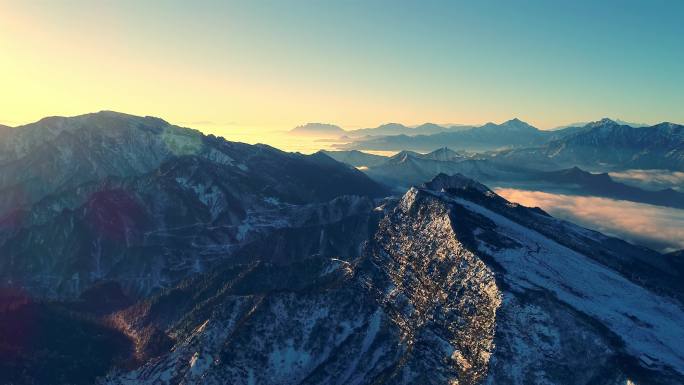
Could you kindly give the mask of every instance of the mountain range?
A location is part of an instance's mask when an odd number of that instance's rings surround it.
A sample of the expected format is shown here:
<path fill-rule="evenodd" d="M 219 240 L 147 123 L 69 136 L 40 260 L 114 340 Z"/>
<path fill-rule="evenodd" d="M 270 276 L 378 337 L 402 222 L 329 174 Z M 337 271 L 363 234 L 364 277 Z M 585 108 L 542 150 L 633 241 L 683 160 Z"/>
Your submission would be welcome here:
<path fill-rule="evenodd" d="M 173 282 L 187 271 L 209 268 L 212 262 L 231 255 L 231 246 L 249 242 L 252 236 L 283 227 L 290 215 L 307 217 L 329 205 L 338 214 L 310 221 L 316 223 L 345 217 L 344 202 L 333 200 L 342 195 L 384 196 L 387 190 L 358 171 L 321 154 L 308 156 L 283 152 L 268 146 L 235 143 L 171 125 L 161 120 L 105 112 L 56 121 L 56 127 L 47 121 L 17 129 L 16 135 L 3 142 L 2 190 L 12 192 L 3 196 L 0 221 L 0 280 L 18 282 L 32 293 L 55 298 L 76 296 L 92 283 L 105 278 L 126 282 L 131 291 L 144 294 Z M 48 125 L 53 128 L 42 136 L 35 134 Z M 354 204 L 350 201 L 348 210 L 354 211 Z M 194 239 L 187 245 L 182 239 Z M 173 249 L 180 244 L 184 250 Z"/>
<path fill-rule="evenodd" d="M 483 125 L 445 124 L 426 123 L 416 126 L 409 126 L 399 123 L 386 123 L 376 127 L 346 130 L 334 124 L 320 123 L 308 123 L 296 127 L 289 132 L 293 134 L 305 134 L 326 137 L 333 137 L 338 138 L 342 137 L 355 139 L 371 137 L 404 135 L 408 136 L 429 135 L 443 133 L 463 131 L 475 128 L 491 128 L 521 122 L 516 118 L 499 125 L 490 122 Z M 561 131 L 565 129 L 571 129 L 569 131 L 586 126 L 589 122 L 578 122 L 557 127 L 548 131 Z M 614 121 L 621 125 L 628 125 L 634 127 L 644 127 L 648 124 L 631 123 L 616 119 Z"/>
<path fill-rule="evenodd" d="M 567 136 L 552 140 L 539 148 L 504 151 L 496 156 L 495 160 L 520 164 L 538 163 L 557 166 L 582 166 L 592 169 L 662 169 L 676 171 L 684 169 L 684 126 L 671 123 L 663 123 L 646 127 L 633 127 L 619 124 L 608 119 L 586 125 L 582 130 Z"/>
<path fill-rule="evenodd" d="M 308 123 L 296 127 L 288 132 L 292 134 L 303 134 L 323 137 L 342 138 L 340 137 L 351 138 L 397 135 L 409 135 L 409 136 L 434 134 L 442 132 L 450 132 L 464 130 L 474 127 L 466 125 L 455 125 L 445 126 L 432 123 L 425 123 L 414 127 L 405 125 L 398 123 L 389 123 L 383 124 L 377 127 L 348 130 L 345 130 L 334 124 L 316 123 Z"/>
<path fill-rule="evenodd" d="M 497 150 L 502 148 L 535 146 L 543 144 L 552 138 L 558 138 L 575 130 L 575 127 L 554 131 L 542 131 L 518 119 L 513 119 L 500 124 L 490 123 L 477 127 L 459 127 L 458 131 L 444 130 L 438 132 L 415 135 L 387 135 L 376 137 L 360 138 L 338 146 L 341 149 L 374 150 L 398 150 L 407 149 L 415 151 L 428 151 L 443 146 L 460 150 L 479 151 Z"/>
<path fill-rule="evenodd" d="M 296 127 L 290 131 L 291 134 L 300 135 L 306 135 L 328 137 L 337 137 L 345 134 L 347 132 L 338 126 L 332 124 L 316 123 L 308 123 Z"/>
<path fill-rule="evenodd" d="M 370 128 L 351 130 L 347 131 L 347 136 L 352 137 L 377 136 L 400 135 L 406 135 L 411 136 L 436 134 L 442 132 L 452 132 L 465 130 L 474 127 L 467 125 L 455 125 L 445 126 L 432 123 L 425 123 L 415 127 L 411 127 L 398 123 L 387 123 L 374 128 Z"/>
<path fill-rule="evenodd" d="M 395 123 L 386 124 L 375 128 L 345 131 L 337 126 L 324 124 L 310 124 L 296 128 L 291 132 L 316 132 L 320 135 L 331 135 L 346 142 L 332 145 L 341 150 L 396 151 L 406 150 L 420 152 L 428 152 L 441 147 L 447 147 L 460 151 L 487 153 L 493 160 L 533 168 L 544 168 L 549 170 L 579 166 L 594 171 L 610 171 L 632 169 L 662 169 L 675 171 L 684 169 L 684 126 L 671 123 L 661 123 L 653 126 L 639 125 L 631 126 L 623 122 L 605 119 L 580 126 L 570 126 L 554 130 L 540 130 L 518 119 L 513 119 L 500 124 L 488 123 L 481 126 L 455 126 L 445 127 L 429 123 L 412 128 Z"/>
<path fill-rule="evenodd" d="M 560 191 L 577 195 L 590 195 L 684 209 L 684 194 L 671 188 L 656 190 L 649 190 L 614 181 L 607 173 L 592 173 L 575 166 L 571 168 L 548 171 L 524 167 L 475 154 L 455 151 L 445 147 L 426 154 L 404 150 L 390 157 L 368 154 L 358 151 L 324 151 L 325 154 L 339 161 L 357 167 L 373 179 L 398 191 L 402 191 L 409 187 L 430 179 L 441 173 L 451 174 L 458 173 L 474 179 L 499 186 L 503 185 L 536 190 Z"/>
<path fill-rule="evenodd" d="M 583 127 L 593 122 L 586 121 L 584 122 L 577 122 L 556 127 L 552 130 L 558 130 L 573 127 Z M 626 125 L 634 127 L 644 127 L 649 126 L 649 124 L 641 123 L 628 122 L 620 119 L 612 119 L 612 120 L 621 125 Z"/>
<path fill-rule="evenodd" d="M 237 143 L 170 124 L 157 118 L 103 112 L 70 118 L 49 118 L 14 130 L 0 141 L 0 186 L 4 192 L 0 228 L 0 383 L 17 384 L 543 384 L 679 384 L 684 382 L 684 309 L 684 264 L 677 254 L 662 254 L 555 218 L 538 208 L 529 208 L 507 201 L 481 183 L 460 174 L 439 174 L 398 194 L 348 164 L 338 162 L 325 153 L 306 155 L 287 153 L 268 146 Z M 501 170 L 499 163 L 475 154 L 442 149 L 426 155 L 406 152 L 386 161 L 392 164 L 482 164 Z M 573 170 L 546 178 L 595 178 Z M 357 152 L 344 155 L 353 160 L 381 160 Z M 519 123 L 521 133 L 531 129 Z"/>
<path fill-rule="evenodd" d="M 633 127 L 616 123 L 608 118 L 579 127 L 571 127 L 560 130 L 546 131 L 539 130 L 521 121 L 514 119 L 499 125 L 489 123 L 483 126 L 456 132 L 445 132 L 429 135 L 407 136 L 403 135 L 363 138 L 337 146 L 342 149 L 369 150 L 406 150 L 427 152 L 444 146 L 461 151 L 481 152 L 483 157 L 489 158 L 496 162 L 549 170 L 578 166 L 595 171 L 603 171 L 637 169 L 662 169 L 675 171 L 684 169 L 684 126 L 671 123 L 663 123 L 652 126 Z"/>

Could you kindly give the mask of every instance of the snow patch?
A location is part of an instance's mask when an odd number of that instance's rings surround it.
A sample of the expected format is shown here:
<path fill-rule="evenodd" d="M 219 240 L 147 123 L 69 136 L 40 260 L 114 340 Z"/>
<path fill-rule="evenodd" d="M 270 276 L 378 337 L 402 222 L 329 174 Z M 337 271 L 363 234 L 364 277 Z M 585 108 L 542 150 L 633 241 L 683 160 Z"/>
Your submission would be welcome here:
<path fill-rule="evenodd" d="M 479 239 L 479 248 L 493 257 L 507 272 L 504 278 L 515 289 L 545 289 L 551 291 L 562 301 L 582 312 L 601 321 L 624 340 L 627 350 L 647 365 L 652 367 L 668 365 L 684 375 L 684 345 L 678 342 L 684 341 L 684 328 L 680 325 L 684 317 L 684 312 L 678 304 L 667 298 L 659 296 L 633 283 L 613 270 L 546 237 L 513 221 L 472 202 L 459 198 L 445 198 L 471 211 L 484 216 L 496 223 L 499 234 L 504 234 L 523 246 L 516 249 L 498 249 Z"/>

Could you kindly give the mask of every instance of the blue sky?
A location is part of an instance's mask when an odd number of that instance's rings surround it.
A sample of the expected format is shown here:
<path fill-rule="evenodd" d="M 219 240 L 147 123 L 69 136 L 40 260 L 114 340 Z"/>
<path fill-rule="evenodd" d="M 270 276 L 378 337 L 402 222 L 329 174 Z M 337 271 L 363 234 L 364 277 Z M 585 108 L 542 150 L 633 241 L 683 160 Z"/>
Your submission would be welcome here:
<path fill-rule="evenodd" d="M 0 47 L 7 55 L 0 66 L 1 82 L 8 85 L 0 98 L 0 121 L 24 123 L 46 115 L 66 115 L 105 109 L 161 116 L 176 122 L 203 122 L 209 131 L 239 127 L 255 130 L 289 127 L 308 121 L 332 122 L 347 127 L 373 126 L 394 120 L 412 125 L 428 121 L 440 123 L 481 123 L 518 117 L 543 128 L 607 116 L 635 122 L 684 121 L 684 1 L 242 1 L 238 2 L 128 1 L 94 4 L 83 1 L 0 1 Z"/>

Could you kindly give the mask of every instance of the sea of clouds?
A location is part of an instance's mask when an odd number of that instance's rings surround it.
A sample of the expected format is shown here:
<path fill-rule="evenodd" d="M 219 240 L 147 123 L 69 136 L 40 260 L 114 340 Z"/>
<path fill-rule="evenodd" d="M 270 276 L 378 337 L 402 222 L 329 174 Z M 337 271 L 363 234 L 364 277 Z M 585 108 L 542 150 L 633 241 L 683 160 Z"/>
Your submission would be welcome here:
<path fill-rule="evenodd" d="M 625 183 L 648 189 L 657 189 L 672 188 L 679 191 L 684 191 L 684 172 L 664 170 L 627 170 L 625 171 L 608 173 L 614 180 Z"/>
<path fill-rule="evenodd" d="M 588 228 L 663 252 L 668 252 L 684 248 L 684 210 L 606 198 L 522 190 L 510 188 L 496 188 L 496 192 L 507 200 L 519 203 L 526 206 L 539 207 L 556 217 L 568 220 Z"/>

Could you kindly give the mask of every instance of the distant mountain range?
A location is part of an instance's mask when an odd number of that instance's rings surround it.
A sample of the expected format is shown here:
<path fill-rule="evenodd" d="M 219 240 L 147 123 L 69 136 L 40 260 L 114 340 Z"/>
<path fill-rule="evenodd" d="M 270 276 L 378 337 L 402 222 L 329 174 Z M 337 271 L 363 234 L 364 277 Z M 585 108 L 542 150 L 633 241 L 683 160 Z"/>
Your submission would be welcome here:
<path fill-rule="evenodd" d="M 633 169 L 663 169 L 677 171 L 684 170 L 684 126 L 668 123 L 645 127 L 633 127 L 619 124 L 609 119 L 605 119 L 579 127 L 571 127 L 560 130 L 546 131 L 539 130 L 519 120 L 515 119 L 499 125 L 489 123 L 483 126 L 456 132 L 446 132 L 429 135 L 408 136 L 404 135 L 363 138 L 338 146 L 343 149 L 370 150 L 409 150 L 423 152 L 446 146 L 452 149 L 491 153 L 482 155 L 496 162 L 512 164 L 533 169 L 540 168 L 550 170 L 578 166 L 592 170 L 601 171 Z"/>
<path fill-rule="evenodd" d="M 424 136 L 430 136 L 438 134 L 449 134 L 478 129 L 478 134 L 489 135 L 503 131 L 524 132 L 528 135 L 537 131 L 548 133 L 547 138 L 556 138 L 563 134 L 564 128 L 568 134 L 586 125 L 588 123 L 578 123 L 556 128 L 554 132 L 539 130 L 516 118 L 498 125 L 494 123 L 487 123 L 483 125 L 440 125 L 432 123 L 426 123 L 416 126 L 408 126 L 398 123 L 386 123 L 377 127 L 349 130 L 345 130 L 335 124 L 315 123 L 308 123 L 294 128 L 289 132 L 296 135 L 307 135 L 330 138 L 344 138 L 362 143 L 370 141 L 369 146 L 382 146 L 375 148 L 367 148 L 377 150 L 395 150 L 392 143 L 393 140 L 407 140 L 398 138 L 388 139 L 384 144 L 383 137 L 405 136 L 409 137 Z M 473 142 L 479 139 L 473 133 L 464 136 Z M 425 138 L 415 138 L 416 144 L 422 140 L 430 140 Z M 430 143 L 427 148 L 435 148 Z M 422 148 L 412 148 L 416 150 L 425 150 Z M 455 148 L 452 143 L 442 143 L 448 144 Z M 644 125 L 633 125 L 636 127 Z"/>
<path fill-rule="evenodd" d="M 349 130 L 345 130 L 338 126 L 333 124 L 319 123 L 308 123 L 294 128 L 290 132 L 294 134 L 311 134 L 321 136 L 333 135 L 357 138 L 368 136 L 391 136 L 404 135 L 408 136 L 429 135 L 447 132 L 457 132 L 485 126 L 498 126 L 493 123 L 487 123 L 483 125 L 447 124 L 426 123 L 416 126 L 409 126 L 399 123 L 388 123 L 380 125 L 376 127 Z M 557 131 L 569 128 L 583 127 L 592 122 L 578 122 L 557 127 L 549 131 Z M 628 125 L 634 127 L 642 127 L 649 126 L 646 124 L 625 122 L 619 119 L 613 120 L 622 125 Z M 519 119 L 512 119 L 511 121 L 519 121 Z"/>
<path fill-rule="evenodd" d="M 375 136 L 402 135 L 412 136 L 419 135 L 428 135 L 443 132 L 453 132 L 465 130 L 473 127 L 474 126 L 462 125 L 443 126 L 432 123 L 427 123 L 414 127 L 410 127 L 397 123 L 389 123 L 373 128 L 358 129 L 347 131 L 347 135 L 350 137 Z"/>
<path fill-rule="evenodd" d="M 514 184 L 520 187 L 543 189 L 559 189 L 582 195 L 591 195 L 684 209 L 684 194 L 670 188 L 655 191 L 647 190 L 615 181 L 606 173 L 591 173 L 576 167 L 551 171 L 547 171 L 515 165 L 515 163 L 497 161 L 478 155 L 454 151 L 447 148 L 442 148 L 426 154 L 407 151 L 402 151 L 391 157 L 366 154 L 358 151 L 328 151 L 324 153 L 337 160 L 358 167 L 369 176 L 379 182 L 400 190 L 416 185 L 441 173 L 450 174 L 458 173 L 492 184 Z"/>
<path fill-rule="evenodd" d="M 388 123 L 372 128 L 367 128 L 351 130 L 345 130 L 333 124 L 315 123 L 309 123 L 296 127 L 290 131 L 291 134 L 300 135 L 307 135 L 323 137 L 332 137 L 336 138 L 343 137 L 354 138 L 372 136 L 405 135 L 413 136 L 418 135 L 428 135 L 443 132 L 454 132 L 468 129 L 474 127 L 463 125 L 443 126 L 432 123 L 425 123 L 415 127 L 411 127 L 396 123 Z"/>
<path fill-rule="evenodd" d="M 605 119 L 585 124 L 578 123 L 551 130 L 540 130 L 518 119 L 512 119 L 501 124 L 489 123 L 479 126 L 444 126 L 428 123 L 415 127 L 410 127 L 397 123 L 389 123 L 373 128 L 346 131 L 339 127 L 331 124 L 310 123 L 292 130 L 292 134 L 304 134 L 337 139 L 346 142 L 332 145 L 342 150 L 383 151 L 407 151 L 428 152 L 444 146 L 460 151 L 481 152 L 501 152 L 499 159 L 520 163 L 532 168 L 534 163 L 541 164 L 549 169 L 567 168 L 577 165 L 596 171 L 631 168 L 653 168 L 673 170 L 683 170 L 684 165 L 681 147 L 683 143 L 680 125 L 665 123 L 649 126 Z"/>
<path fill-rule="evenodd" d="M 316 123 L 307 123 L 307 124 L 296 127 L 290 131 L 291 134 L 300 135 L 305 135 L 325 137 L 338 137 L 346 134 L 346 131 L 338 126 L 332 124 Z"/>
<path fill-rule="evenodd" d="M 499 162 L 511 163 L 533 167 L 542 165 L 549 168 L 579 166 L 594 170 L 661 169 L 676 171 L 684 170 L 684 126 L 671 123 L 663 123 L 646 127 L 633 127 L 619 124 L 607 118 L 587 125 L 580 130 L 553 138 L 541 146 L 509 150 L 498 153 L 492 159 Z"/>
<path fill-rule="evenodd" d="M 406 135 L 389 135 L 377 137 L 361 138 L 354 140 L 349 143 L 338 145 L 342 149 L 375 150 L 397 150 L 408 149 L 416 151 L 428 151 L 443 146 L 460 150 L 483 151 L 514 147 L 525 147 L 543 144 L 551 138 L 563 136 L 563 130 L 551 132 L 539 130 L 518 119 L 513 119 L 501 124 L 488 123 L 479 127 L 459 127 L 459 130 L 443 130 L 437 133 L 416 135 L 412 136 Z"/>
<path fill-rule="evenodd" d="M 574 127 L 583 127 L 593 122 L 587 121 L 583 122 L 577 122 L 569 124 L 563 125 L 553 128 L 553 130 L 557 130 Z M 621 125 L 626 125 L 634 127 L 644 127 L 649 126 L 649 124 L 628 122 L 618 119 L 612 119 L 612 120 Z"/>
<path fill-rule="evenodd" d="M 359 168 L 364 168 L 373 167 L 385 163 L 389 157 L 367 153 L 356 150 L 342 151 L 331 151 L 321 150 L 320 152 L 327 155 L 340 162 Z"/>

